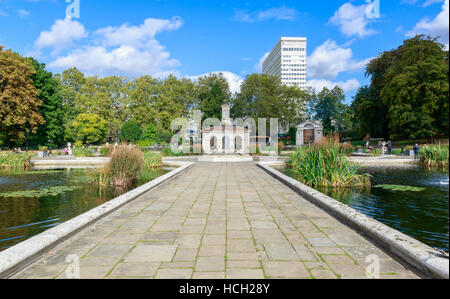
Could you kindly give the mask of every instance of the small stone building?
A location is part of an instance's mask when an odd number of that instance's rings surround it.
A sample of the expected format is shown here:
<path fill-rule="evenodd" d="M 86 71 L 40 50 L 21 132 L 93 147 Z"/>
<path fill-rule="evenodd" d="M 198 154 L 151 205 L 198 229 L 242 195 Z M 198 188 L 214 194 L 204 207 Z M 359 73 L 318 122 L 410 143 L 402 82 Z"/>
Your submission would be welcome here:
<path fill-rule="evenodd" d="M 306 121 L 296 126 L 297 130 L 296 143 L 297 146 L 301 146 L 306 145 L 313 144 L 320 141 L 323 137 L 323 127 L 321 123 L 316 121 Z"/>
<path fill-rule="evenodd" d="M 230 105 L 226 104 L 222 106 L 222 120 L 221 125 L 208 128 L 202 130 L 202 145 L 205 154 L 249 154 L 250 133 L 249 129 L 239 126 L 233 125 L 230 118 Z"/>

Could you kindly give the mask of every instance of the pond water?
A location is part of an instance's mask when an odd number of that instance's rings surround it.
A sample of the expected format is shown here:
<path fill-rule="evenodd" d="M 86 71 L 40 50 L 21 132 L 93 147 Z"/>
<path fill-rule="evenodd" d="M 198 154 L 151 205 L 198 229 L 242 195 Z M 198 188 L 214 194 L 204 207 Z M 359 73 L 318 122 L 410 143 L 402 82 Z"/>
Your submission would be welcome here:
<path fill-rule="evenodd" d="M 56 170 L 45 170 L 25 172 L 12 172 L 0 171 L 0 251 L 4 250 L 46 230 L 73 218 L 98 206 L 128 191 L 116 192 L 110 189 L 102 190 L 88 182 L 88 169 L 60 169 Z M 158 178 L 169 170 L 156 170 L 151 175 L 151 179 Z M 18 192 L 14 197 L 5 197 L 2 193 Z M 31 194 L 26 190 L 40 190 L 40 194 Z M 139 182 L 134 188 L 147 182 Z"/>
<path fill-rule="evenodd" d="M 394 167 L 378 166 L 364 167 L 360 172 L 372 174 L 371 182 L 372 187 L 362 191 L 349 189 L 332 190 L 323 188 L 318 190 L 343 203 L 381 222 L 433 247 L 449 251 L 449 172 L 436 170 L 430 171 L 417 166 L 398 166 Z M 410 186 L 423 188 L 423 191 L 396 191 L 375 187 L 384 184 Z M 283 170 L 288 174 L 289 170 Z"/>

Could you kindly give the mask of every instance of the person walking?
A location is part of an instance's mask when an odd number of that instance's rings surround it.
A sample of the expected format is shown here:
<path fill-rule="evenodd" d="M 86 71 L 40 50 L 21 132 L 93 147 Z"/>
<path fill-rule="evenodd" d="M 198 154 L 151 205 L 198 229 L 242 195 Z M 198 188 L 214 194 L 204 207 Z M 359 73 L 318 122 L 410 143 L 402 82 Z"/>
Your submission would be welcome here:
<path fill-rule="evenodd" d="M 388 148 L 388 154 L 391 155 L 392 153 L 392 143 L 390 142 L 389 141 L 387 146 Z"/>
<path fill-rule="evenodd" d="M 415 144 L 413 148 L 414 153 L 415 157 L 415 159 L 418 159 L 419 158 L 419 154 L 420 148 L 418 144 Z"/>

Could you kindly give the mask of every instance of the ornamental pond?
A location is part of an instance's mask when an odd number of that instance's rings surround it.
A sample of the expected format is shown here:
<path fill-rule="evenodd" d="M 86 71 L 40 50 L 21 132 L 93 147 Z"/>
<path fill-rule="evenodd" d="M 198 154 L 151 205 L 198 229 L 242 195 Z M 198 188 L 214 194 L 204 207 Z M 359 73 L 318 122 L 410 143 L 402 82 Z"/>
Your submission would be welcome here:
<path fill-rule="evenodd" d="M 0 251 L 4 250 L 42 232 L 73 218 L 98 206 L 128 191 L 124 190 L 119 191 L 108 188 L 102 189 L 89 183 L 88 177 L 90 169 L 57 169 L 53 170 L 42 170 L 22 172 L 6 171 L 0 170 Z M 154 179 L 169 171 L 157 168 L 150 176 L 150 180 Z M 148 181 L 137 183 L 133 188 L 148 182 Z"/>
<path fill-rule="evenodd" d="M 429 170 L 415 165 L 405 165 L 403 166 L 369 166 L 361 169 L 361 173 L 367 173 L 371 175 L 371 187 L 361 190 L 357 190 L 350 188 L 331 189 L 323 188 L 317 188 L 323 193 L 357 210 L 434 248 L 449 252 L 449 175 L 448 170 Z M 288 175 L 290 174 L 288 169 L 279 169 Z"/>

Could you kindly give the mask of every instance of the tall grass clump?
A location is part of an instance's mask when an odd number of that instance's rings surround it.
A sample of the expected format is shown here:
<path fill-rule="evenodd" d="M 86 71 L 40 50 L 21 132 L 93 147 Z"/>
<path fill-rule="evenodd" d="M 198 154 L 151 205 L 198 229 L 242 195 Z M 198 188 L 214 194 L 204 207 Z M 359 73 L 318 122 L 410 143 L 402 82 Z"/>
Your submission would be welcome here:
<path fill-rule="evenodd" d="M 431 168 L 435 167 L 442 168 L 449 168 L 449 145 L 442 146 L 440 145 L 428 145 L 430 146 L 425 146 L 421 149 L 420 154 L 420 161 L 423 166 Z"/>
<path fill-rule="evenodd" d="M 370 180 L 368 175 L 359 174 L 359 167 L 351 161 L 347 159 L 347 155 L 353 151 L 353 147 L 349 145 L 344 145 L 339 143 L 339 139 L 335 137 L 321 139 L 322 141 L 314 145 L 301 148 L 294 153 L 290 155 L 287 165 L 294 177 L 298 180 L 312 187 L 347 187 L 351 186 L 362 187 L 370 185 Z"/>
<path fill-rule="evenodd" d="M 89 174 L 90 181 L 102 187 L 112 187 L 118 190 L 124 190 L 132 186 L 138 182 L 143 182 L 152 180 L 157 176 L 157 172 L 161 170 L 162 164 L 162 159 L 163 155 L 159 153 L 149 152 L 143 153 L 138 147 L 130 147 L 125 145 L 121 145 L 114 148 L 110 155 L 112 159 L 102 168 L 91 171 Z"/>
<path fill-rule="evenodd" d="M 75 147 L 73 151 L 74 156 L 77 157 L 93 157 L 94 155 L 93 151 L 90 149 L 82 147 Z"/>
<path fill-rule="evenodd" d="M 32 165 L 30 161 L 32 155 L 28 154 L 20 154 L 9 152 L 0 152 L 0 169 L 17 170 L 26 170 L 30 169 Z"/>
<path fill-rule="evenodd" d="M 138 180 L 141 181 L 148 181 L 152 180 L 155 176 L 155 171 L 159 171 L 161 168 L 163 164 L 162 160 L 163 154 L 159 153 L 151 152 L 145 152 L 143 155 L 143 164 L 141 169 L 139 173 L 138 174 Z"/>
<path fill-rule="evenodd" d="M 140 173 L 143 163 L 143 156 L 142 152 L 138 149 L 134 147 L 118 146 L 112 153 L 110 162 L 106 165 L 107 169 L 105 172 L 108 173 L 112 181 L 112 184 L 116 187 L 123 187 L 125 188 L 131 186 L 137 182 L 139 171 Z"/>

